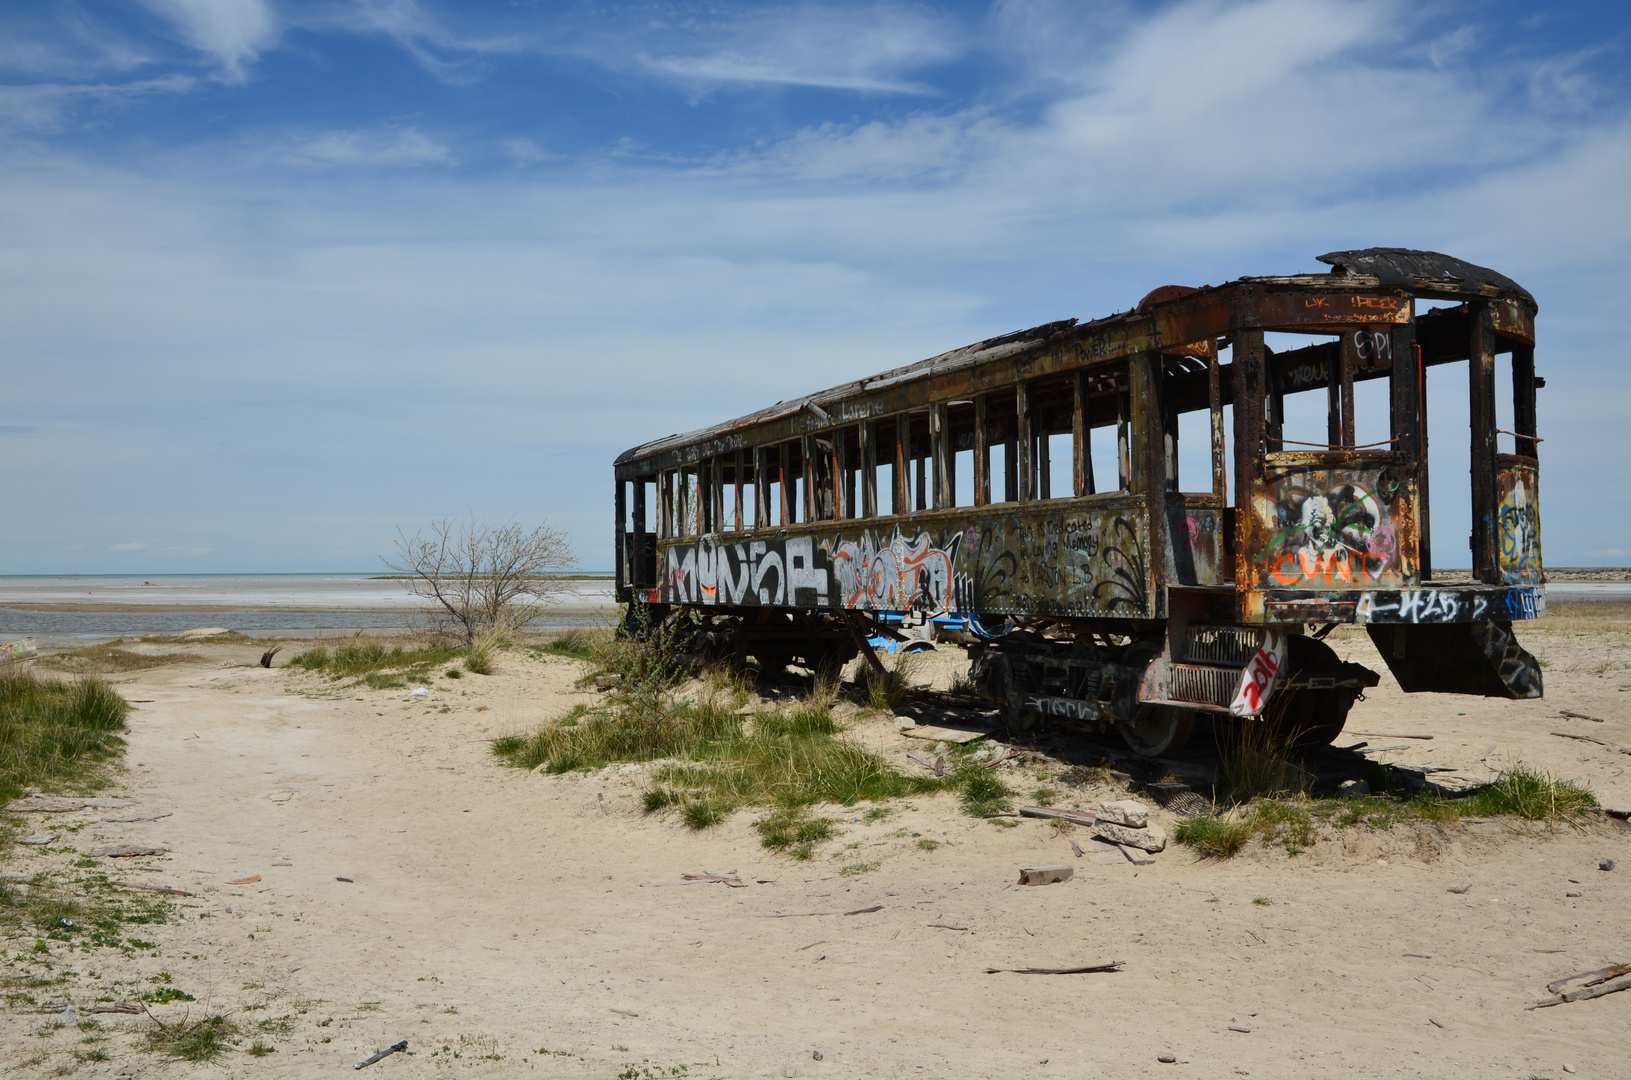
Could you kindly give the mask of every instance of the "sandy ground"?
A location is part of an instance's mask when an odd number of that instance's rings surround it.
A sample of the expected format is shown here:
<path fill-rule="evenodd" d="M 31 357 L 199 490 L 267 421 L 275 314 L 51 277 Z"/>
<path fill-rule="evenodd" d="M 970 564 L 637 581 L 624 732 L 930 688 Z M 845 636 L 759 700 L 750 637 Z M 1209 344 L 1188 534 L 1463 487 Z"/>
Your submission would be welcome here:
<path fill-rule="evenodd" d="M 115 877 L 184 889 L 171 923 L 139 928 L 152 950 L 53 954 L 54 973 L 75 972 L 43 998 L 132 997 L 162 972 L 199 1001 L 153 1008 L 161 1019 L 221 1011 L 247 1026 L 271 1020 L 273 1055 L 251 1058 L 239 1046 L 216 1065 L 173 1064 L 138 1049 L 146 1018 L 102 1016 L 100 1033 L 58 1027 L 19 1000 L 0 1017 L 0 1067 L 19 1075 L 305 1077 L 337 1072 L 403 1038 L 410 1049 L 371 1067 L 376 1074 L 597 1077 L 1474 1076 L 1624 1076 L 1631 1042 L 1631 993 L 1528 1012 L 1549 980 L 1631 958 L 1631 831 L 1611 820 L 1575 830 L 1498 823 L 1345 831 L 1294 857 L 1261 847 L 1227 863 L 1201 861 L 1175 845 L 1144 867 L 1074 858 L 1069 843 L 1087 836 L 1027 818 L 1015 827 L 967 819 L 948 797 L 910 800 L 878 822 L 829 806 L 844 832 L 805 864 L 765 852 L 745 811 L 706 833 L 639 811 L 639 769 L 547 778 L 498 765 L 486 740 L 530 728 L 590 696 L 574 690 L 576 662 L 506 654 L 491 678 L 437 679 L 428 701 L 397 691 L 336 691 L 310 675 L 252 667 L 261 645 L 198 647 L 203 660 L 113 677 L 136 706 L 121 792 L 166 819 L 105 824 L 106 811 L 30 817 L 29 828 L 88 824 L 47 849 L 17 849 L 8 872 L 65 867 L 98 843 L 155 842 L 169 855 L 120 862 Z M 1521 760 L 1590 782 L 1609 806 L 1631 805 L 1630 756 L 1549 734 L 1563 729 L 1631 745 L 1631 635 L 1619 624 L 1557 620 L 1525 640 L 1547 661 L 1548 699 L 1529 703 L 1401 694 L 1389 678 L 1354 710 L 1351 731 L 1435 735 L 1397 753 L 1462 768 Z M 899 759 L 923 746 L 880 718 L 857 734 Z M 985 974 L 986 967 L 1065 966 L 1124 960 L 1118 974 Z M 1019 867 L 1069 862 L 1074 879 L 1041 888 L 1014 885 Z M 8 977 L 43 971 L 26 938 L 6 942 Z M 737 870 L 746 887 L 676 883 L 701 870 Z M 1338 651 L 1383 669 L 1362 636 L 1338 636 Z M 1062 797 L 1089 806 L 1115 794 L 1107 788 Z M 1007 777 L 1028 793 L 1036 768 Z M 77 1061 L 91 1047 L 111 1060 Z"/>

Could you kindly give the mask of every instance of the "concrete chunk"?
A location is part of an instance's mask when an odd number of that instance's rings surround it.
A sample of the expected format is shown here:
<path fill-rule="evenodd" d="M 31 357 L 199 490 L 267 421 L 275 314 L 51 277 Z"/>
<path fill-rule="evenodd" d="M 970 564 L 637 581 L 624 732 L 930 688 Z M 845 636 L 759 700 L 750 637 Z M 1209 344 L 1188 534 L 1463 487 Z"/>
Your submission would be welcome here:
<path fill-rule="evenodd" d="M 1119 800 L 1101 804 L 1098 815 L 1101 821 L 1133 828 L 1145 828 L 1148 823 L 1148 810 L 1145 805 L 1135 800 Z"/>
<path fill-rule="evenodd" d="M 1150 852 L 1160 852 L 1166 847 L 1167 835 L 1158 826 L 1139 829 L 1118 825 L 1101 820 L 1094 828 L 1094 836 L 1119 845 L 1136 848 Z"/>
<path fill-rule="evenodd" d="M 1019 885 L 1041 885 L 1062 882 L 1070 879 L 1074 872 L 1073 868 L 1067 865 L 1056 865 L 1034 868 L 1025 868 L 1020 871 Z"/>

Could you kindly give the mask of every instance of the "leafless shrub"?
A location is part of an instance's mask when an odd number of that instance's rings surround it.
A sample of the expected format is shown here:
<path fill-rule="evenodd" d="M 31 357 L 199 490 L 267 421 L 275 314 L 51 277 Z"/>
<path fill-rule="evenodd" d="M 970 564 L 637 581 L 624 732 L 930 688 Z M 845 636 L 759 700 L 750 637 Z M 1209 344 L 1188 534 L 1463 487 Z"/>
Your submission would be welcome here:
<path fill-rule="evenodd" d="M 433 617 L 470 647 L 485 633 L 519 630 L 565 585 L 550 573 L 575 566 L 575 555 L 564 533 L 542 524 L 529 532 L 515 520 L 494 526 L 474 516 L 467 520 L 439 519 L 409 538 L 399 527 L 394 557 L 383 560 L 388 568 L 407 577 L 407 588 L 429 602 Z"/>

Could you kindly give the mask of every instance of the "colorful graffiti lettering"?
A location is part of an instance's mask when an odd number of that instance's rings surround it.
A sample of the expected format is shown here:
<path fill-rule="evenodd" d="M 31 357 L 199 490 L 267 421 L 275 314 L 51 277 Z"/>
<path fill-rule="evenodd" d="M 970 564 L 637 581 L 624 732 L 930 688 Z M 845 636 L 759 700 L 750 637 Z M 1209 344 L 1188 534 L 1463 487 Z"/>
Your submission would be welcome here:
<path fill-rule="evenodd" d="M 1397 534 L 1389 520 L 1385 501 L 1352 480 L 1326 471 L 1317 471 L 1275 485 L 1258 503 L 1258 513 L 1267 527 L 1278 530 L 1263 547 L 1263 563 L 1268 580 L 1282 587 L 1354 588 L 1377 583 L 1396 583 L 1403 576 Z"/>
<path fill-rule="evenodd" d="M 1269 697 L 1284 665 L 1287 648 L 1284 633 L 1272 631 L 1266 634 L 1263 643 L 1246 666 L 1236 695 L 1230 704 L 1230 714 L 1237 717 L 1256 716 L 1261 712 Z"/>
<path fill-rule="evenodd" d="M 1541 574 L 1538 499 L 1532 469 L 1502 471 L 1499 478 L 1500 498 L 1498 514 L 1499 564 L 1504 580 L 1513 584 L 1538 582 Z"/>
<path fill-rule="evenodd" d="M 706 536 L 693 545 L 670 547 L 667 552 L 667 571 L 664 591 L 666 601 L 693 604 L 826 606 L 829 602 L 829 569 L 821 560 L 825 553 L 808 537 L 725 544 Z"/>
<path fill-rule="evenodd" d="M 837 539 L 830 547 L 830 560 L 843 605 L 848 608 L 908 612 L 936 615 L 950 611 L 954 601 L 954 569 L 963 534 L 955 533 L 939 547 L 927 532 L 908 541 L 897 529 L 882 546 L 870 532 L 855 540 Z"/>

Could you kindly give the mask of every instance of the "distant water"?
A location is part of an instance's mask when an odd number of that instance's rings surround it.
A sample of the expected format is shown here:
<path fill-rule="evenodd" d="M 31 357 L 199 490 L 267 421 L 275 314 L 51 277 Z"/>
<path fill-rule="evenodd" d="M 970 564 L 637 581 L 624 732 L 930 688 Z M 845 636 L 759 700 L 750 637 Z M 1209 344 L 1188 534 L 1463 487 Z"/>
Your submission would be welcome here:
<path fill-rule="evenodd" d="M 403 582 L 361 574 L 263 574 L 255 575 L 43 576 L 0 576 L 0 637 L 36 636 L 40 638 L 89 639 L 175 633 L 203 626 L 220 626 L 252 636 L 321 635 L 361 629 L 397 629 L 411 626 L 425 603 L 408 592 Z M 617 613 L 611 580 L 576 580 L 563 583 L 564 589 L 532 625 L 542 630 L 600 626 Z"/>

